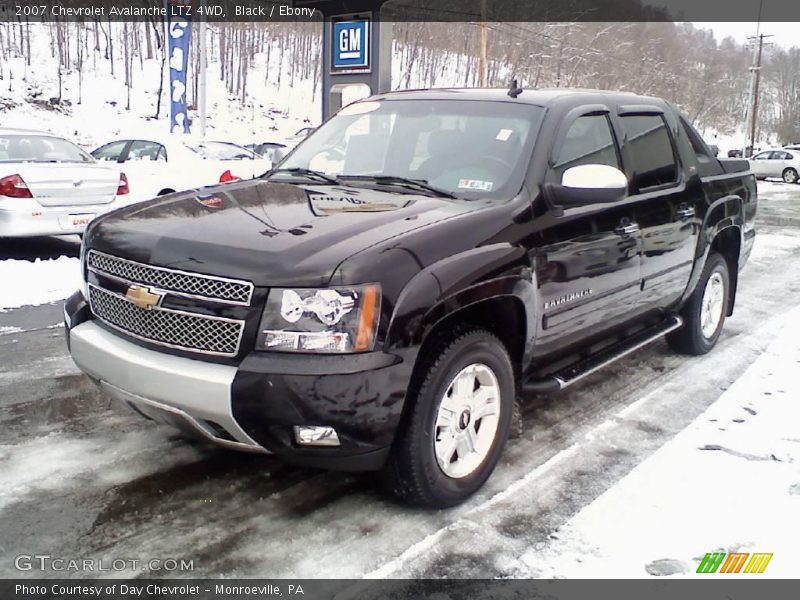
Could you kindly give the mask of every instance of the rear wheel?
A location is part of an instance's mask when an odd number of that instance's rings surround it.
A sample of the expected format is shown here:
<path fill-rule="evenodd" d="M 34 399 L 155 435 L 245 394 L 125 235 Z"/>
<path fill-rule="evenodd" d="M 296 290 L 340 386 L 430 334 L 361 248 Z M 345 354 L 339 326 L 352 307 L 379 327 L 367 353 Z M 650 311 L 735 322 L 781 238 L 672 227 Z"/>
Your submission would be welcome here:
<path fill-rule="evenodd" d="M 722 330 L 727 312 L 729 298 L 730 278 L 727 262 L 720 254 L 712 253 L 709 257 L 697 286 L 681 311 L 684 322 L 683 326 L 667 336 L 667 341 L 673 349 L 682 353 L 694 355 L 701 355 L 710 351 L 716 343 Z"/>
<path fill-rule="evenodd" d="M 404 425 L 399 432 L 384 472 L 384 479 L 390 492 L 403 500 L 417 505 L 439 508 L 449 507 L 462 502 L 482 486 L 494 470 L 509 435 L 514 407 L 515 390 L 514 371 L 505 347 L 500 340 L 486 330 L 472 329 L 439 340 L 421 360 L 430 360 L 416 379 L 420 384 L 412 390 L 408 402 L 412 403 Z"/>
<path fill-rule="evenodd" d="M 784 182 L 792 184 L 798 182 L 798 172 L 793 168 L 788 168 L 783 171 L 782 176 Z"/>

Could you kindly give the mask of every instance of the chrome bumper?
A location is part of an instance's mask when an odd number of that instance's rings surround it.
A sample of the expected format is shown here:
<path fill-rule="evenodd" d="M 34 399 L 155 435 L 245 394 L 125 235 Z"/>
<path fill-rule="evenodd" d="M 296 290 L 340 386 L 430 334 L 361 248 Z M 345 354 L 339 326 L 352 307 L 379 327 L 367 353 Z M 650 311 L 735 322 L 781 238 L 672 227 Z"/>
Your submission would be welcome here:
<path fill-rule="evenodd" d="M 235 367 L 204 362 L 157 352 L 135 345 L 107 331 L 91 320 L 72 327 L 69 333 L 72 358 L 79 368 L 98 383 L 102 389 L 112 397 L 129 405 L 147 417 L 169 424 L 231 449 L 267 453 L 266 449 L 258 444 L 239 426 L 231 412 L 231 387 L 237 371 Z"/>

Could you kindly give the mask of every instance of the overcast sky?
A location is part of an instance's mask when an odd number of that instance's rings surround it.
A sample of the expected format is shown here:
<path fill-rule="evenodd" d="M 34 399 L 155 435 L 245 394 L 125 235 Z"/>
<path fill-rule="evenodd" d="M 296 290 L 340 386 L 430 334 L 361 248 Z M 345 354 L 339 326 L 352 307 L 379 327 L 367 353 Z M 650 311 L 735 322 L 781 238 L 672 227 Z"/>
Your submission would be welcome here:
<path fill-rule="evenodd" d="M 718 41 L 728 36 L 733 37 L 738 43 L 746 43 L 748 36 L 756 35 L 758 24 L 754 22 L 694 22 L 693 24 L 698 28 L 713 30 Z M 775 35 L 764 42 L 771 42 L 785 47 L 800 46 L 800 23 L 794 22 L 763 22 L 761 28 L 760 33 Z"/>

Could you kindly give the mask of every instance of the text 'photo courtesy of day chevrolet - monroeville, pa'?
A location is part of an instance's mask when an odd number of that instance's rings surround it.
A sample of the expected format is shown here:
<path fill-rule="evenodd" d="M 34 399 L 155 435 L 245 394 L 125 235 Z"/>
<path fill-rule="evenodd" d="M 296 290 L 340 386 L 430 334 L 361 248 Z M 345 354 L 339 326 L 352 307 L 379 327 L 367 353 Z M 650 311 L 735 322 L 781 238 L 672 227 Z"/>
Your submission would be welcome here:
<path fill-rule="evenodd" d="M 0 600 L 533 600 L 676 600 L 787 600 L 800 588 L 800 1 L 789 0 L 0 0 Z"/>

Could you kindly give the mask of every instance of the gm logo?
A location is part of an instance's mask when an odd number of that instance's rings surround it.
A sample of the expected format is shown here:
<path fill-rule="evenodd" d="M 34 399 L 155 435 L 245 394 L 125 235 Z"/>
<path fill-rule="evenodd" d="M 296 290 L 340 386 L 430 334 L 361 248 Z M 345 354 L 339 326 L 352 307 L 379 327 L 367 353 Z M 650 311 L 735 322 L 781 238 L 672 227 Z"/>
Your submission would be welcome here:
<path fill-rule="evenodd" d="M 333 68 L 337 70 L 356 69 L 361 70 L 369 68 L 370 23 L 368 19 L 352 20 L 333 22 L 333 53 Z"/>

